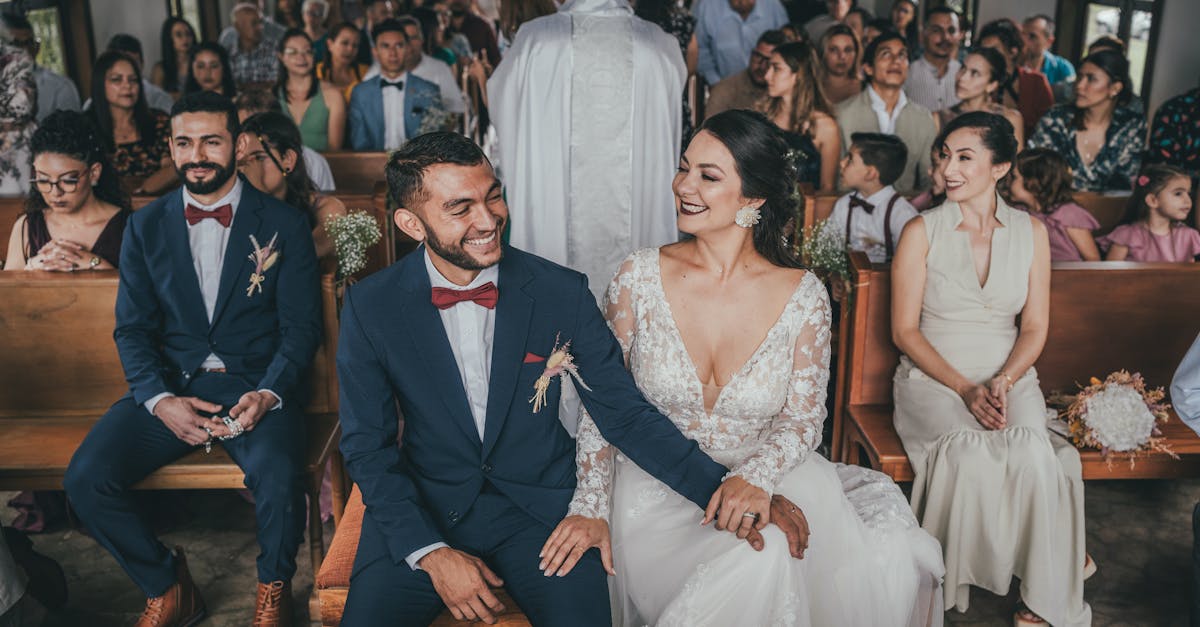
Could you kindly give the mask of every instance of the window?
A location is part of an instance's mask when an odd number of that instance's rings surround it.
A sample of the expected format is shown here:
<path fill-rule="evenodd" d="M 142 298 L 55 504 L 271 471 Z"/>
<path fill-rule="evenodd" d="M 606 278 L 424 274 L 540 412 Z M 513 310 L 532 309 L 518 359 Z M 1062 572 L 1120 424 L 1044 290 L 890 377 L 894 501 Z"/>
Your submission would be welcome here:
<path fill-rule="evenodd" d="M 41 66 L 61 75 L 67 75 L 67 54 L 60 21 L 60 9 L 52 3 L 26 3 L 25 15 L 33 27 L 35 38 L 39 41 L 40 46 L 36 61 Z M 9 3 L 0 3 L 0 10 L 13 10 Z"/>
<path fill-rule="evenodd" d="M 180 17 L 189 23 L 197 34 L 198 42 L 203 39 L 202 31 L 200 27 L 202 23 L 200 17 L 199 0 L 168 0 L 168 10 L 169 14 L 175 17 Z"/>
<path fill-rule="evenodd" d="M 1101 36 L 1109 35 L 1117 37 L 1125 43 L 1130 64 L 1130 71 L 1133 90 L 1144 98 L 1148 97 L 1149 85 L 1153 64 L 1153 48 L 1151 44 L 1152 35 L 1156 33 L 1154 15 L 1160 14 L 1159 7 L 1161 0 L 1091 0 L 1087 4 L 1080 43 L 1080 58 L 1086 56 L 1087 46 Z"/>

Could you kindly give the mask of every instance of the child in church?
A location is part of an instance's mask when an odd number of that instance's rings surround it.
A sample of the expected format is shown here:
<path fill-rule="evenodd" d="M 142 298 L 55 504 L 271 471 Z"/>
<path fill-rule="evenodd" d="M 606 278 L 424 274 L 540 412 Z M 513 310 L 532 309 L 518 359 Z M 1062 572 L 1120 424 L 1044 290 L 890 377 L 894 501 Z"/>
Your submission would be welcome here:
<path fill-rule="evenodd" d="M 1192 178 L 1182 170 L 1167 165 L 1152 165 L 1143 169 L 1134 182 L 1134 187 L 1122 225 L 1100 240 L 1099 244 L 1108 249 L 1105 259 L 1109 261 L 1176 262 L 1192 262 L 1200 252 L 1200 232 L 1184 223 L 1192 208 Z"/>
<path fill-rule="evenodd" d="M 945 180 L 942 174 L 942 168 L 941 147 L 935 143 L 930 150 L 931 156 L 929 174 L 931 182 L 931 188 L 912 198 L 910 202 L 916 211 L 920 213 L 939 206 L 945 202 Z"/>
<path fill-rule="evenodd" d="M 853 190 L 837 200 L 825 227 L 843 234 L 848 250 L 863 251 L 875 263 L 890 261 L 905 224 L 917 214 L 916 210 L 892 185 L 903 173 L 907 157 L 907 149 L 904 143 L 895 136 L 876 133 L 853 133 L 851 137 L 851 146 L 841 165 L 841 187 Z"/>
<path fill-rule="evenodd" d="M 1072 193 L 1073 176 L 1068 162 L 1055 151 L 1047 148 L 1032 148 L 1019 153 L 1010 175 L 1007 198 L 1011 203 L 1022 206 L 1026 211 L 1046 225 L 1049 236 L 1051 261 L 1100 261 L 1100 253 L 1092 233 L 1101 226 L 1088 210 L 1074 202 Z"/>

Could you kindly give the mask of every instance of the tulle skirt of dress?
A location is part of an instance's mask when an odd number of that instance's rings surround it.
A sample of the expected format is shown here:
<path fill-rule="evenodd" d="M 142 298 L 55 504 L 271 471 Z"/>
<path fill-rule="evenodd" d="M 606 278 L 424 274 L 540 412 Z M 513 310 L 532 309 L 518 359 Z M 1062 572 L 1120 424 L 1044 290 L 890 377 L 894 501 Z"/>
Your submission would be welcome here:
<path fill-rule="evenodd" d="M 802 508 L 811 530 L 809 546 L 802 561 L 789 556 L 785 535 L 773 524 L 764 530 L 765 548 L 759 553 L 730 533 L 700 526 L 702 512 L 695 504 L 673 492 L 622 455 L 618 455 L 612 505 L 615 576 L 612 587 L 614 622 L 626 626 L 764 626 L 927 627 L 943 624 L 941 580 L 944 570 L 939 542 L 919 527 L 903 494 L 889 477 L 864 468 L 834 464 L 815 453 L 780 481 L 776 491 Z M 742 456 L 715 454 L 725 464 Z"/>

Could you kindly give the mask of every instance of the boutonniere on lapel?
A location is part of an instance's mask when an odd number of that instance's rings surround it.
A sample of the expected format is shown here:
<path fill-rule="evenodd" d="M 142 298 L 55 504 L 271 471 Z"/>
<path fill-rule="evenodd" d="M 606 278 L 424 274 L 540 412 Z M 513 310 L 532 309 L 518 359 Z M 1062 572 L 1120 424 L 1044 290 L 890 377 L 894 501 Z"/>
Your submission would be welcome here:
<path fill-rule="evenodd" d="M 276 249 L 276 242 L 278 234 L 276 233 L 265 247 L 260 245 L 254 235 L 249 235 L 254 248 L 253 252 L 249 255 L 249 259 L 255 263 L 255 269 L 251 276 L 247 292 L 248 298 L 256 292 L 261 293 L 266 271 L 278 261 L 279 253 Z"/>
<path fill-rule="evenodd" d="M 537 413 L 546 403 L 546 398 L 551 380 L 556 376 L 573 377 L 586 391 L 591 391 L 581 377 L 573 357 L 569 351 L 570 340 L 560 346 L 558 335 L 551 353 L 546 360 L 546 368 L 534 384 L 535 394 L 530 400 L 533 405 L 533 412 Z"/>

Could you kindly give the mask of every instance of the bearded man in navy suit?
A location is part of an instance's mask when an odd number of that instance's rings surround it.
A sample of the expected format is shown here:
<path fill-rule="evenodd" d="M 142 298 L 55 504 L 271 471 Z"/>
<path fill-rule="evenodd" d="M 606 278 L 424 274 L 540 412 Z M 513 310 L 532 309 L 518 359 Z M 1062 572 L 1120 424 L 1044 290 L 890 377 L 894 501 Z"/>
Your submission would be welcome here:
<path fill-rule="evenodd" d="M 95 539 L 110 552 L 148 598 L 138 626 L 192 626 L 206 615 L 205 605 L 187 569 L 181 549 L 167 550 L 136 510 L 130 488 L 150 473 L 217 439 L 245 474 L 245 486 L 254 494 L 259 553 L 255 625 L 291 625 L 290 583 L 305 526 L 303 376 L 319 344 L 321 324 L 317 261 L 310 229 L 303 213 L 261 192 L 236 175 L 237 112 L 229 98 L 210 92 L 187 95 L 172 107 L 170 151 L 184 186 L 139 210 L 130 219 L 123 238 L 114 336 L 130 390 L 95 425 L 73 456 L 64 483 L 71 502 Z"/>
<path fill-rule="evenodd" d="M 574 548 L 543 564 L 539 554 L 566 512 L 576 484 L 575 442 L 559 413 L 562 379 L 539 384 L 557 350 L 569 352 L 581 380 L 576 392 L 605 437 L 644 469 L 697 504 L 697 525 L 701 508 L 718 509 L 739 526 L 729 528 L 761 549 L 759 529 L 769 518 L 785 531 L 798 558 L 806 541 L 801 514 L 787 501 L 754 495 L 734 478 L 721 484 L 728 470 L 710 459 L 640 395 L 582 274 L 502 244 L 500 240 L 508 214 L 497 177 L 481 150 L 468 139 L 452 133 L 430 133 L 411 140 L 388 160 L 387 176 L 398 228 L 424 244 L 415 253 L 353 286 L 344 297 L 338 355 L 343 454 L 366 507 L 342 625 L 427 625 L 447 606 L 456 618 L 492 623 L 502 606 L 490 588 L 503 585 L 534 625 L 607 626 L 611 624 L 606 575 L 612 571 L 610 548 L 599 536 L 574 538 Z M 398 406 L 404 418 L 403 445 L 398 447 Z"/>

